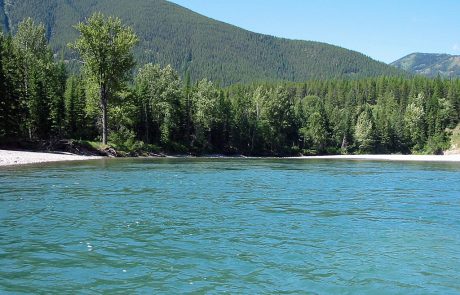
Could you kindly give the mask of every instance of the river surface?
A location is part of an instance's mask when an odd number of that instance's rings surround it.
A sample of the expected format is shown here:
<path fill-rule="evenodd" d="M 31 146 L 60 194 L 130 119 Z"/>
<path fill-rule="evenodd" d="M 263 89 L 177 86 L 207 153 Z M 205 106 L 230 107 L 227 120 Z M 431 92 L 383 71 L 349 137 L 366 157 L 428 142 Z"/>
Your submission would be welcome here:
<path fill-rule="evenodd" d="M 460 294 L 460 164 L 406 163 L 361 161 L 269 159 L 123 159 L 35 165 L 0 169 L 0 293 L 82 294 L 151 294 L 206 293 L 259 294 L 264 293 L 307 294 Z"/>

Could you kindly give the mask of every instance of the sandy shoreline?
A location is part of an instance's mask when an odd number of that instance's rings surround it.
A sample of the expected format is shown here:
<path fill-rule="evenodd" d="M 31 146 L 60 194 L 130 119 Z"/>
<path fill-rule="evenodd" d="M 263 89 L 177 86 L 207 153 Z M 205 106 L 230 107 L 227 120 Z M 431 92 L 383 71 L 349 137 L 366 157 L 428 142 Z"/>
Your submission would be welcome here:
<path fill-rule="evenodd" d="M 20 151 L 0 150 L 0 166 L 11 166 L 29 164 L 44 163 L 48 162 L 71 161 L 75 161 L 99 159 L 103 157 L 91 156 L 87 156 L 77 155 L 69 153 L 53 152 L 34 152 Z"/>
<path fill-rule="evenodd" d="M 65 161 L 77 161 L 99 159 L 104 157 L 76 155 L 71 153 L 55 152 L 34 152 L 22 151 L 0 150 L 0 167 L 5 166 L 12 166 L 28 164 Z M 311 156 L 291 157 L 287 157 L 284 159 L 327 160 L 368 160 L 385 161 L 430 162 L 460 162 L 460 154 L 454 154 L 452 155 L 344 155 L 322 156 Z"/>

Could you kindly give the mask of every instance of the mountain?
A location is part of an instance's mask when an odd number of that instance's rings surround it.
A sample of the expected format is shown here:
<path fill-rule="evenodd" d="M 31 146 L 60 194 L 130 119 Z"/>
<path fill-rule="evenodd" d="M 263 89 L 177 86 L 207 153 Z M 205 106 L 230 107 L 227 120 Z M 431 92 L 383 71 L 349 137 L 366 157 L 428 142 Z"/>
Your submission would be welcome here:
<path fill-rule="evenodd" d="M 423 53 L 412 53 L 390 64 L 400 69 L 416 74 L 418 74 L 430 77 L 435 77 L 438 75 L 445 77 L 460 77 L 460 55 L 439 54 Z"/>
<path fill-rule="evenodd" d="M 81 21 L 96 11 L 119 17 L 127 24 L 133 27 L 140 38 L 140 42 L 135 51 L 139 64 L 150 62 L 171 65 L 182 74 L 188 71 L 194 80 L 206 77 L 225 85 L 242 82 L 286 80 L 291 81 L 304 81 L 310 79 L 343 78 L 357 78 L 384 75 L 406 75 L 403 71 L 374 60 L 360 53 L 324 43 L 285 39 L 251 32 L 201 15 L 175 4 L 161 0 L 5 0 L 0 0 L 0 20 L 4 30 L 14 32 L 19 22 L 25 18 L 30 17 L 45 24 L 50 44 L 56 53 L 64 52 L 67 59 L 76 58 L 69 50 L 66 45 L 77 38 L 77 32 L 72 26 Z"/>
<path fill-rule="evenodd" d="M 4 0 L 0 0 L 0 30 L 3 31 L 8 31 L 8 21 L 5 12 L 4 7 L 5 5 Z"/>

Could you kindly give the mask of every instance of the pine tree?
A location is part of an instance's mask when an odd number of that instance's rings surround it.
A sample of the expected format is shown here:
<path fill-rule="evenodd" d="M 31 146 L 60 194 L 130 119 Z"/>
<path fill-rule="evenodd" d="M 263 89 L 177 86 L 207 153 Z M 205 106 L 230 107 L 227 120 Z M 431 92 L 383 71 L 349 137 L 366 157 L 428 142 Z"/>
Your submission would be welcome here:
<path fill-rule="evenodd" d="M 64 94 L 65 96 L 66 74 L 65 64 L 61 61 L 60 63 L 50 63 L 50 66 L 47 67 L 48 73 L 47 82 L 50 99 L 51 100 L 50 105 L 51 127 L 52 134 L 58 138 L 62 138 L 64 132 L 65 118 L 66 113 L 65 106 L 65 101 Z"/>
<path fill-rule="evenodd" d="M 65 104 L 65 128 L 67 135 L 73 138 L 81 138 L 86 137 L 90 134 L 91 126 L 87 123 L 86 104 L 86 97 L 84 87 L 84 82 L 81 77 L 75 76 L 70 76 L 67 80 L 66 84 L 66 88 L 64 96 Z"/>
<path fill-rule="evenodd" d="M 4 64 L 5 54 L 4 47 L 5 39 L 2 33 L 0 31 L 0 138 L 6 137 L 7 131 L 8 126 L 9 114 L 11 107 L 11 99 L 7 95 L 6 81 L 6 77 L 4 71 Z"/>

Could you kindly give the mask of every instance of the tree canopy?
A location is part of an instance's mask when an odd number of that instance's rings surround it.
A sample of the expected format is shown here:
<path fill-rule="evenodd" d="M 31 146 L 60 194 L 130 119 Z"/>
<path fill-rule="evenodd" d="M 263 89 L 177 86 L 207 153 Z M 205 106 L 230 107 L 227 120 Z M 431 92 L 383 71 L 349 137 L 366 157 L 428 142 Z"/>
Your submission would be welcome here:
<path fill-rule="evenodd" d="M 102 130 L 103 128 L 102 140 L 103 144 L 107 144 L 108 128 L 108 103 L 123 86 L 128 79 L 135 64 L 133 55 L 131 51 L 138 40 L 137 36 L 130 27 L 124 26 L 119 18 L 107 17 L 100 13 L 95 13 L 88 19 L 86 23 L 80 23 L 74 27 L 80 32 L 80 37 L 70 46 L 78 51 L 83 60 L 84 68 L 84 72 L 92 82 L 98 85 L 99 91 L 100 105 L 102 112 Z"/>

